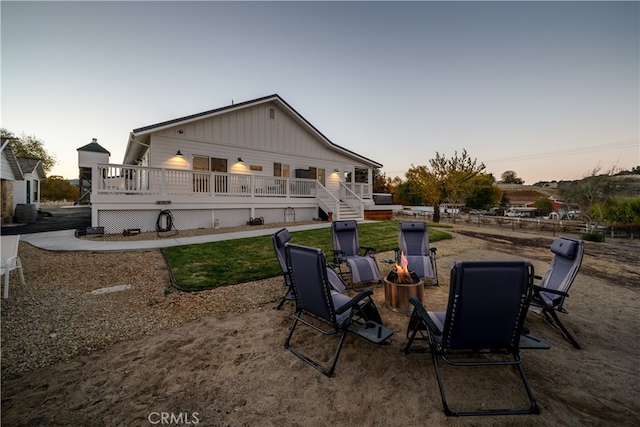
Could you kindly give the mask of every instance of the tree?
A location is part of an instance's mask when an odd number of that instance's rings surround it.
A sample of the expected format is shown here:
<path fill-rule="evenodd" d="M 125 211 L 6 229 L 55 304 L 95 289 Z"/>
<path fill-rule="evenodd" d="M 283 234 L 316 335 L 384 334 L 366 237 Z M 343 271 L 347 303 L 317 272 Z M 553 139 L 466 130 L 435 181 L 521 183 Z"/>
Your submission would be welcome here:
<path fill-rule="evenodd" d="M 624 191 L 629 182 L 629 178 L 624 176 L 614 176 L 617 170 L 614 166 L 604 173 L 600 173 L 601 169 L 599 165 L 594 168 L 580 180 L 567 183 L 559 188 L 560 193 L 567 203 L 576 205 L 579 207 L 581 215 L 586 219 L 588 229 L 593 230 L 598 224 L 604 220 L 604 213 L 607 206 L 611 203 L 617 193 Z"/>
<path fill-rule="evenodd" d="M 394 203 L 407 206 L 418 206 L 423 204 L 422 199 L 418 191 L 414 190 L 411 183 L 407 181 L 403 182 L 401 181 L 397 181 L 395 186 Z"/>
<path fill-rule="evenodd" d="M 466 206 L 472 209 L 480 209 L 487 210 L 499 204 L 503 194 L 496 184 L 493 175 L 489 174 L 480 174 L 471 181 L 469 193 L 465 201 Z"/>
<path fill-rule="evenodd" d="M 52 201 L 65 200 L 76 200 L 78 197 L 78 188 L 75 186 L 70 184 L 67 180 L 60 176 L 54 175 L 49 177 L 41 182 L 41 198 Z"/>
<path fill-rule="evenodd" d="M 640 195 L 639 197 L 616 200 L 612 203 L 604 208 L 604 216 L 606 221 L 610 223 L 625 224 L 640 224 Z"/>
<path fill-rule="evenodd" d="M 420 196 L 423 202 L 434 206 L 434 222 L 440 222 L 440 205 L 445 202 L 460 204 L 463 199 L 467 197 L 472 179 L 482 172 L 485 168 L 484 164 L 477 165 L 477 160 L 469 157 L 464 148 L 459 158 L 456 150 L 454 157 L 448 159 L 436 151 L 436 158 L 429 160 L 429 167 L 423 165 L 417 166 L 412 166 L 406 174 L 407 181 L 415 193 Z"/>
<path fill-rule="evenodd" d="M 389 187 L 390 179 L 386 178 L 386 174 L 382 173 L 377 167 L 372 170 L 373 182 L 373 186 L 372 191 L 375 193 L 390 193 L 390 185 Z"/>
<path fill-rule="evenodd" d="M 534 202 L 534 206 L 540 213 L 540 215 L 545 216 L 549 215 L 553 210 L 553 205 L 549 198 L 544 197 L 540 197 Z"/>
<path fill-rule="evenodd" d="M 43 168 L 46 173 L 49 173 L 55 165 L 57 161 L 55 155 L 50 153 L 45 149 L 43 141 L 32 135 L 28 135 L 23 134 L 19 137 L 17 137 L 11 132 L 4 128 L 0 128 L 0 137 L 11 140 L 11 145 L 16 157 L 24 157 L 37 158 L 42 161 Z"/>
<path fill-rule="evenodd" d="M 511 170 L 506 170 L 508 171 L 503 172 L 501 176 L 501 182 L 505 184 L 524 184 L 524 180 L 518 177 L 517 176 L 516 172 L 515 172 Z"/>

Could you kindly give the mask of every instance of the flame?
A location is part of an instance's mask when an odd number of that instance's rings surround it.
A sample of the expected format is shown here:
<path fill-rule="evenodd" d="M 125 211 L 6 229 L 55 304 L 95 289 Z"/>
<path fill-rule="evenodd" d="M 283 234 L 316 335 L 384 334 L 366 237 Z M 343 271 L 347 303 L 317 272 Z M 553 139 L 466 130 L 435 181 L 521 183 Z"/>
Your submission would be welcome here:
<path fill-rule="evenodd" d="M 409 284 L 413 283 L 413 279 L 408 269 L 408 261 L 401 251 L 400 264 L 396 261 L 395 266 L 395 270 L 398 277 L 397 281 L 400 283 Z"/>

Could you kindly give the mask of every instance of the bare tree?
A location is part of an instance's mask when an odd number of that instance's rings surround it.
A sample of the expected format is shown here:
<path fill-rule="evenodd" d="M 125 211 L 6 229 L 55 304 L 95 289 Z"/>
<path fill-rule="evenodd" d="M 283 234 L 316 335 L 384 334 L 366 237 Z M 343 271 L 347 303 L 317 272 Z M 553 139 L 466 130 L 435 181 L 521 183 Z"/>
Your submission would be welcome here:
<path fill-rule="evenodd" d="M 598 165 L 583 177 L 583 179 L 566 184 L 560 188 L 560 192 L 567 203 L 575 205 L 579 207 L 581 217 L 585 219 L 587 223 L 587 231 L 593 231 L 604 218 L 604 208 L 616 195 L 624 190 L 628 184 L 628 178 L 624 176 L 615 176 L 619 169 L 615 165 L 601 174 L 602 167 Z"/>

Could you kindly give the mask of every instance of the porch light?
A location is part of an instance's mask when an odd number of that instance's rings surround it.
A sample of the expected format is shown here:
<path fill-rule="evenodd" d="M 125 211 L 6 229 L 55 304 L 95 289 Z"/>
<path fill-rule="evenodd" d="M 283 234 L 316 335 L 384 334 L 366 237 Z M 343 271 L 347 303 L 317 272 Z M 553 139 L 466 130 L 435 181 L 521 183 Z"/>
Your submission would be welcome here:
<path fill-rule="evenodd" d="M 339 169 L 335 168 L 333 170 L 334 173 L 338 173 L 339 171 Z"/>
<path fill-rule="evenodd" d="M 175 155 L 178 156 L 183 157 L 183 155 L 180 150 L 178 150 Z"/>
<path fill-rule="evenodd" d="M 244 163 L 243 159 L 240 157 L 237 158 L 238 162 L 240 162 Z"/>

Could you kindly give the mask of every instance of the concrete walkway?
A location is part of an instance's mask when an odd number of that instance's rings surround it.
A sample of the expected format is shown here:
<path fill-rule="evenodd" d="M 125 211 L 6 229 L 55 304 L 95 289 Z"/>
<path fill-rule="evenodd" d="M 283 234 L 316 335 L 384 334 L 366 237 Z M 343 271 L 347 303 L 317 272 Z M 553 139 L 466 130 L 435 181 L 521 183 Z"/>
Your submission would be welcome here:
<path fill-rule="evenodd" d="M 222 233 L 190 237 L 180 237 L 180 234 L 160 240 L 128 241 L 101 241 L 86 239 L 75 238 L 75 230 L 68 230 L 34 233 L 21 235 L 21 240 L 42 249 L 54 251 L 115 251 L 144 250 L 203 243 L 270 235 L 280 228 L 249 230 L 240 232 Z M 323 222 L 321 223 L 286 227 L 291 232 L 330 227 L 331 223 Z"/>

